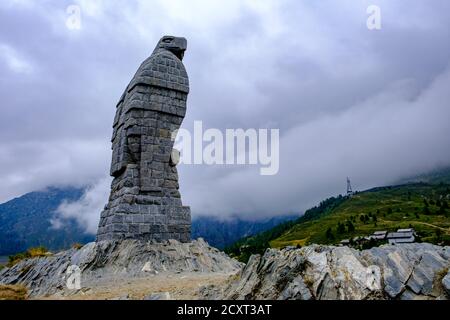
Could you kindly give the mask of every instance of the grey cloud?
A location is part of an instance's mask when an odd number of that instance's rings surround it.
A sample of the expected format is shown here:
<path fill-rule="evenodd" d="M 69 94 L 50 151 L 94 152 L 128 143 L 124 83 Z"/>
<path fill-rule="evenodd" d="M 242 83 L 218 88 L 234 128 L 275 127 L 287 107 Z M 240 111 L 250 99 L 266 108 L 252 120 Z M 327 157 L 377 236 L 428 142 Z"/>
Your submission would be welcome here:
<path fill-rule="evenodd" d="M 189 97 L 187 115 L 183 126 L 192 131 L 194 120 L 202 120 L 205 128 L 279 128 L 281 136 L 281 172 L 275 177 L 261 177 L 257 167 L 231 167 L 181 166 L 179 170 L 184 204 L 191 205 L 194 215 L 242 216 L 251 217 L 299 212 L 327 196 L 342 192 L 345 187 L 345 176 L 350 175 L 358 189 L 392 182 L 401 176 L 450 163 L 449 153 L 442 146 L 449 145 L 448 113 L 446 89 L 450 84 L 447 70 L 450 61 L 449 24 L 446 14 L 450 9 L 448 1 L 411 1 L 406 5 L 399 1 L 377 1 L 382 10 L 382 31 L 370 31 L 365 27 L 367 7 L 372 1 L 189 1 L 79 1 L 82 11 L 82 30 L 72 31 L 65 28 L 65 9 L 72 1 L 21 2 L 3 2 L 0 6 L 0 45 L 8 46 L 33 69 L 28 73 L 15 72 L 0 53 L 0 93 L 2 97 L 0 124 L 0 175 L 3 181 L 0 196 L 2 200 L 51 185 L 84 185 L 105 183 L 104 177 L 109 168 L 111 126 L 117 100 L 140 63 L 147 57 L 162 34 L 174 34 L 188 37 L 189 43 L 185 62 L 190 76 L 192 92 Z M 96 192 L 99 204 L 105 195 Z M 93 207 L 83 202 L 78 208 Z"/>
<path fill-rule="evenodd" d="M 312 206 L 323 198 L 345 192 L 345 176 L 350 174 L 357 190 L 394 182 L 400 176 L 406 176 L 425 171 L 447 164 L 450 156 L 450 151 L 447 147 L 450 129 L 447 123 L 450 113 L 447 102 L 450 97 L 447 87 L 450 80 L 450 70 L 446 70 L 419 96 L 412 101 L 405 97 L 403 92 L 410 83 L 403 83 L 365 101 L 338 115 L 327 116 L 303 125 L 298 126 L 286 132 L 281 142 L 281 163 L 279 175 L 271 177 L 258 176 L 256 169 L 235 170 L 210 184 L 205 180 L 196 179 L 196 184 L 185 188 L 185 194 L 195 199 L 193 207 L 203 208 L 202 214 L 214 212 L 220 215 L 229 215 L 236 212 L 249 217 L 255 216 L 255 207 L 259 216 L 269 216 L 274 213 L 287 212 L 292 212 Z M 193 194 L 203 194 L 201 198 L 194 197 Z M 196 177 L 190 175 L 187 181 Z"/>

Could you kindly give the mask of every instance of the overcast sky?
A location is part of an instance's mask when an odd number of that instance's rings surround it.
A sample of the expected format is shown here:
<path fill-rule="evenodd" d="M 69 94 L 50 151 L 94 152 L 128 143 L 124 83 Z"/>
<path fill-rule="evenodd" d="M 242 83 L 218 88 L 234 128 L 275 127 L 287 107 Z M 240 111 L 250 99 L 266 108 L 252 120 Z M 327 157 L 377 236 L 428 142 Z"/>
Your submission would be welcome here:
<path fill-rule="evenodd" d="M 191 88 L 184 128 L 192 129 L 195 120 L 202 120 L 204 128 L 280 128 L 280 171 L 276 176 L 260 176 L 258 166 L 179 166 L 183 203 L 191 206 L 193 215 L 239 216 L 249 218 L 300 212 L 328 196 L 345 193 L 345 178 L 350 175 L 355 189 L 359 190 L 392 182 L 402 177 L 450 164 L 450 36 L 450 1 L 341 0 L 327 1 L 184 1 L 108 1 L 85 0 L 59 1 L 6 0 L 0 2 L 0 94 L 1 98 L 0 137 L 0 201 L 53 185 L 92 185 L 92 190 L 82 202 L 63 211 L 63 215 L 78 217 L 92 232 L 107 196 L 110 180 L 107 176 L 111 159 L 110 140 L 116 103 L 140 63 L 150 55 L 160 37 L 166 34 L 187 37 L 188 47 L 184 62 L 190 76 Z M 369 30 L 366 25 L 368 5 L 377 4 L 381 10 L 381 30 Z M 73 3 L 81 8 L 81 30 L 67 29 L 67 7 Z"/>

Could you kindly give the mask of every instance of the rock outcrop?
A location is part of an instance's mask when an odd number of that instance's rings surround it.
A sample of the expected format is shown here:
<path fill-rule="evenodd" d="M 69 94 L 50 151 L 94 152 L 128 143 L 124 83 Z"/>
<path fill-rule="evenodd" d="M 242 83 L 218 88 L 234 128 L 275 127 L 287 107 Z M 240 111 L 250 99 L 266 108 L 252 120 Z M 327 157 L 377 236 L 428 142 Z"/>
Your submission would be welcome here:
<path fill-rule="evenodd" d="M 172 240 L 161 243 L 131 240 L 91 243 L 78 250 L 72 249 L 50 257 L 25 260 L 11 268 L 0 271 L 0 285 L 22 284 L 28 287 L 31 298 L 40 298 L 46 296 L 70 298 L 85 293 L 92 298 L 99 298 L 95 294 L 106 286 L 115 299 L 170 299 L 175 298 L 252 300 L 257 299 L 303 300 L 338 299 L 401 299 L 405 300 L 424 299 L 450 299 L 450 247 L 442 247 L 424 243 L 393 246 L 388 245 L 361 251 L 350 248 L 314 245 L 302 248 L 268 249 L 264 255 L 253 255 L 245 266 L 199 239 L 190 243 L 182 243 Z M 79 269 L 81 290 L 74 290 L 68 287 L 67 280 L 74 267 Z M 143 284 L 141 289 L 147 293 L 140 295 L 131 294 L 136 283 Z M 187 294 L 183 283 L 190 286 Z M 176 286 L 164 284 L 169 281 Z"/>
<path fill-rule="evenodd" d="M 56 254 L 50 257 L 29 259 L 21 262 L 8 269 L 0 270 L 0 284 L 22 284 L 28 287 L 30 297 L 39 297 L 61 293 L 69 295 L 74 293 L 74 289 L 67 286 L 68 277 L 74 274 L 73 271 L 79 270 L 81 289 L 88 289 L 102 283 L 113 283 L 118 280 L 146 277 L 153 274 L 202 273 L 229 273 L 238 272 L 243 265 L 219 250 L 210 246 L 201 238 L 190 243 L 183 243 L 173 240 L 166 241 L 159 243 L 133 240 L 115 241 L 104 241 L 96 243 L 90 243 L 78 250 L 73 249 Z"/>
<path fill-rule="evenodd" d="M 448 299 L 448 290 L 450 275 L 446 275 L 450 262 L 450 247 L 441 247 L 425 243 L 421 244 L 407 244 L 395 246 L 383 246 L 363 251 L 359 251 L 346 247 L 334 247 L 314 245 L 298 249 L 293 248 L 280 250 L 272 249 L 267 250 L 263 256 L 257 255 L 252 256 L 247 264 L 240 273 L 238 278 L 233 280 L 225 289 L 211 287 L 202 289 L 204 297 L 210 299 L 299 299 L 303 300 L 322 299 Z"/>

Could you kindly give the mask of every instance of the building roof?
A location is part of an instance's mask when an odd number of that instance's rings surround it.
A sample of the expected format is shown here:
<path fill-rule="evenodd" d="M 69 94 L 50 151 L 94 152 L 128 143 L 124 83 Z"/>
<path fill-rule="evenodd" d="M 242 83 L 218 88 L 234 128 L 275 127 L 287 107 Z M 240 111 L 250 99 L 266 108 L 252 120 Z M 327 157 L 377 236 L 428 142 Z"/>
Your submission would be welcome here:
<path fill-rule="evenodd" d="M 409 237 L 401 238 L 397 238 L 389 239 L 389 243 L 392 244 L 408 243 L 412 243 L 415 242 L 415 237 L 413 236 Z"/>
<path fill-rule="evenodd" d="M 392 232 L 387 234 L 387 238 L 389 239 L 393 239 L 406 238 L 414 237 L 414 235 L 412 231 L 408 232 Z"/>

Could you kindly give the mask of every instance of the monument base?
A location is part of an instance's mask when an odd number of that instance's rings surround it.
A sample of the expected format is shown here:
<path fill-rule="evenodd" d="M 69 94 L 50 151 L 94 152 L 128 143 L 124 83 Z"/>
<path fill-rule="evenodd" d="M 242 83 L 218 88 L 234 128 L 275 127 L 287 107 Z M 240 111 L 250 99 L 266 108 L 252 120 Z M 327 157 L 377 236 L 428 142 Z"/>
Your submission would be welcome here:
<path fill-rule="evenodd" d="M 191 219 L 190 208 L 185 206 L 161 205 L 151 204 L 153 205 L 141 205 L 121 204 L 113 208 L 107 209 L 102 212 L 96 241 L 132 239 L 162 241 L 172 239 L 182 242 L 187 242 L 191 241 Z"/>

